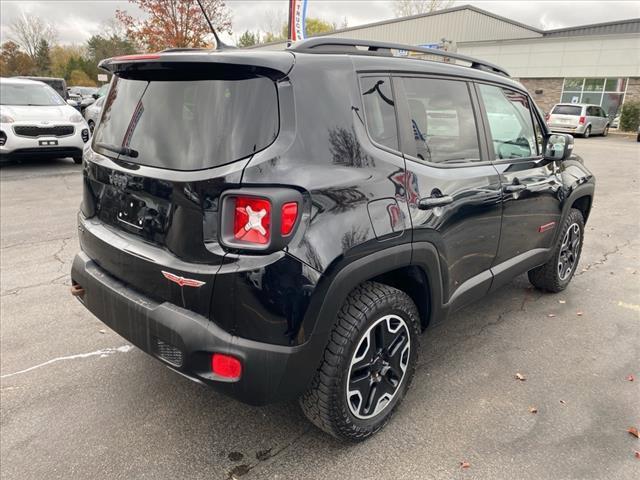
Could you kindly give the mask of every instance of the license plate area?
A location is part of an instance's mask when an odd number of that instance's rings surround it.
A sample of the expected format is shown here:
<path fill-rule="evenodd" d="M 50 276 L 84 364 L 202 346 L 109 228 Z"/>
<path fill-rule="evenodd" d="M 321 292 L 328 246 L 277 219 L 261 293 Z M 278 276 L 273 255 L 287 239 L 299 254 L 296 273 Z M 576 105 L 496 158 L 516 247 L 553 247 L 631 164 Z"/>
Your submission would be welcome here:
<path fill-rule="evenodd" d="M 121 194 L 120 208 L 116 217 L 119 222 L 126 225 L 131 228 L 138 230 L 142 230 L 143 228 L 145 215 L 147 207 L 145 202 L 126 194 Z"/>
<path fill-rule="evenodd" d="M 39 140 L 39 146 L 56 146 L 58 145 L 58 141 L 56 140 Z"/>

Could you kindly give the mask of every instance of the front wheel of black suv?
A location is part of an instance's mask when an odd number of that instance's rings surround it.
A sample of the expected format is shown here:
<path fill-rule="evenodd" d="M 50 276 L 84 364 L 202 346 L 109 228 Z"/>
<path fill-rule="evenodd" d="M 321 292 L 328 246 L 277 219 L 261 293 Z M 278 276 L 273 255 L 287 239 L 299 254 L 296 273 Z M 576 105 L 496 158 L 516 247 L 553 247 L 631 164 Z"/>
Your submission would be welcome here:
<path fill-rule="evenodd" d="M 400 290 L 379 283 L 365 282 L 352 291 L 339 312 L 321 363 L 309 388 L 300 399 L 302 409 L 307 417 L 318 427 L 337 438 L 358 441 L 363 440 L 374 434 L 385 425 L 404 396 L 412 379 L 418 354 L 420 323 L 417 309 L 410 297 Z"/>
<path fill-rule="evenodd" d="M 576 209 L 571 209 L 563 225 L 559 236 L 559 240 L 550 259 L 547 263 L 528 272 L 528 276 L 530 281 L 536 288 L 550 292 L 555 293 L 562 291 L 568 286 L 577 268 L 582 248 L 584 231 L 584 220 L 581 212 Z"/>
<path fill-rule="evenodd" d="M 78 156 L 74 156 L 73 159 L 74 163 L 80 165 L 78 164 L 82 164 L 82 159 L 83 159 L 82 155 Z"/>

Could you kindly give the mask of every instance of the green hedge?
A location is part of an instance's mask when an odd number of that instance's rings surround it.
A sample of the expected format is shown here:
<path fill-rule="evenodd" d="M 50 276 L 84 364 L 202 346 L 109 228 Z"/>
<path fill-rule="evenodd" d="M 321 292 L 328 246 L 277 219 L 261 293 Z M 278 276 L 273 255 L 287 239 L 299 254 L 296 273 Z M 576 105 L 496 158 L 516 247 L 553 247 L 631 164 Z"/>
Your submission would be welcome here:
<path fill-rule="evenodd" d="M 621 116 L 620 123 L 620 130 L 625 131 L 636 131 L 636 130 L 640 124 L 640 102 L 636 101 L 629 101 L 624 103 Z"/>

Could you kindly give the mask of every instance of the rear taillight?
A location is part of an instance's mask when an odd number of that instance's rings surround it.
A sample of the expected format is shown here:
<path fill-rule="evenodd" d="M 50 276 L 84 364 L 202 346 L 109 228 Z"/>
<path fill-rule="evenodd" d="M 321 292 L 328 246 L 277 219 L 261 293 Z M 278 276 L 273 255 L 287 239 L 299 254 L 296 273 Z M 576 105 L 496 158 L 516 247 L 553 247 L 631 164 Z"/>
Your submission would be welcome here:
<path fill-rule="evenodd" d="M 297 219 L 298 213 L 298 204 L 295 202 L 290 202 L 283 205 L 281 211 L 281 233 L 284 237 L 290 235 Z"/>
<path fill-rule="evenodd" d="M 245 188 L 227 191 L 222 194 L 219 229 L 219 238 L 222 245 L 229 248 L 241 250 L 251 250 L 265 252 L 273 252 L 281 249 L 289 243 L 299 223 L 302 203 L 302 195 L 296 190 L 285 188 L 270 188 Z"/>
<path fill-rule="evenodd" d="M 263 245 L 269 243 L 271 225 L 270 221 L 271 217 L 271 204 L 269 200 L 260 198 L 235 196 L 234 215 L 234 237 L 236 241 L 246 242 L 252 244 L 256 244 Z"/>
<path fill-rule="evenodd" d="M 579 124 L 582 125 L 584 125 L 586 120 L 586 117 L 584 116 L 580 116 L 579 120 Z"/>
<path fill-rule="evenodd" d="M 211 369 L 214 374 L 223 378 L 236 380 L 240 378 L 242 374 L 242 364 L 239 359 L 232 356 L 218 353 L 213 353 L 211 361 Z"/>

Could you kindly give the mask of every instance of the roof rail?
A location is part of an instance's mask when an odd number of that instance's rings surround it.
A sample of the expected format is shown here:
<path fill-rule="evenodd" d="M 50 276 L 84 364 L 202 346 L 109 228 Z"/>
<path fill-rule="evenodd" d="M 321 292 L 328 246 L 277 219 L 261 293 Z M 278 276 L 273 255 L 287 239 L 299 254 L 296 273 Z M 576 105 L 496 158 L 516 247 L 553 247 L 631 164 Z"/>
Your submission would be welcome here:
<path fill-rule="evenodd" d="M 316 37 L 297 42 L 288 49 L 295 52 L 308 53 L 341 53 L 388 56 L 402 58 L 393 55 L 391 50 L 399 50 L 449 58 L 462 61 L 469 63 L 472 68 L 502 75 L 507 77 L 511 77 L 506 70 L 494 64 L 464 55 L 445 51 L 416 46 L 375 41 L 324 37 Z M 364 51 L 356 47 L 363 47 L 368 48 Z"/>

